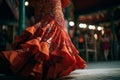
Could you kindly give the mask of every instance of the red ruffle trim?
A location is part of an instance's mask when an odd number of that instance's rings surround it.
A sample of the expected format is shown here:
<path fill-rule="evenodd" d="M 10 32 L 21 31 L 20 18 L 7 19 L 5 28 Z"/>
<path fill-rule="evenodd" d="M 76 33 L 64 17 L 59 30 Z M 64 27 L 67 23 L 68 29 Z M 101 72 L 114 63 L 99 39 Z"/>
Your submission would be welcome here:
<path fill-rule="evenodd" d="M 70 3 L 70 0 L 61 0 L 62 6 L 63 8 L 67 7 Z"/>

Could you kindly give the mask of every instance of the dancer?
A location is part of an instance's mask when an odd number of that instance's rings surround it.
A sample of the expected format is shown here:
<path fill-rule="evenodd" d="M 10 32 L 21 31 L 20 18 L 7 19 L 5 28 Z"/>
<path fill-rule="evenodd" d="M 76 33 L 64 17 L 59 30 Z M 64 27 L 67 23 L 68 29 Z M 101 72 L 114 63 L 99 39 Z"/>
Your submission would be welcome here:
<path fill-rule="evenodd" d="M 22 35 L 15 38 L 13 50 L 7 51 L 2 52 L 0 55 L 5 59 L 9 62 L 9 65 L 12 71 L 16 74 L 23 77 L 27 77 L 31 76 L 36 80 L 46 80 L 55 79 L 64 76 L 69 75 L 69 73 L 76 69 L 82 69 L 86 67 L 86 63 L 78 54 L 78 52 L 72 43 L 67 32 L 66 25 L 65 27 L 65 22 L 63 14 L 62 9 L 63 8 L 67 6 L 69 2 L 69 0 L 39 0 L 39 4 L 41 5 L 40 10 L 38 13 L 40 13 L 39 22 L 32 26 L 27 28 L 23 31 Z"/>
<path fill-rule="evenodd" d="M 103 35 L 102 42 L 104 52 L 105 60 L 108 61 L 109 49 L 110 48 L 109 45 L 109 39 L 107 35 L 105 35 L 107 34 Z"/>

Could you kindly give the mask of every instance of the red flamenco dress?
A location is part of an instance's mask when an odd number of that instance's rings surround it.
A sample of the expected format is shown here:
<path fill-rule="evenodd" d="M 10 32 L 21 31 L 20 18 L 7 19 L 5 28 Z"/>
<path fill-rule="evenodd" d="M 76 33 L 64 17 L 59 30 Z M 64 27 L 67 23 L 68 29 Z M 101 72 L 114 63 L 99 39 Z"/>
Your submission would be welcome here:
<path fill-rule="evenodd" d="M 10 67 L 14 73 L 23 77 L 32 76 L 36 79 L 34 80 L 48 80 L 52 78 L 56 78 L 64 76 L 69 75 L 69 73 L 76 69 L 82 69 L 86 67 L 86 63 L 78 54 L 78 52 L 72 43 L 67 32 L 65 25 L 64 17 L 62 11 L 62 7 L 65 7 L 66 3 L 64 2 L 69 0 L 40 0 L 39 2 L 41 6 L 40 9 L 40 16 L 41 14 L 40 20 L 38 23 L 32 26 L 27 28 L 23 31 L 22 35 L 15 38 L 14 47 L 14 49 L 9 51 L 6 51 L 2 52 L 3 55 L 6 60 L 10 63 Z"/>

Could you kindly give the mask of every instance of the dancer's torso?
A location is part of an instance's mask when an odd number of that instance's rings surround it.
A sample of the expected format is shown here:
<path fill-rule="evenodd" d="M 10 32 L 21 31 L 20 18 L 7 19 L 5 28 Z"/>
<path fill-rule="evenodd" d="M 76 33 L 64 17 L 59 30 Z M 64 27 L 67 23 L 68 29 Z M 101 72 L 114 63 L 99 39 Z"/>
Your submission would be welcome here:
<path fill-rule="evenodd" d="M 63 24 L 64 18 L 61 5 L 61 0 L 39 0 L 39 3 L 37 3 L 41 6 L 40 7 L 38 11 L 38 15 L 40 16 L 37 17 L 39 21 L 43 19 L 45 19 L 43 18 L 47 15 L 49 15 L 55 19 L 59 24 Z"/>

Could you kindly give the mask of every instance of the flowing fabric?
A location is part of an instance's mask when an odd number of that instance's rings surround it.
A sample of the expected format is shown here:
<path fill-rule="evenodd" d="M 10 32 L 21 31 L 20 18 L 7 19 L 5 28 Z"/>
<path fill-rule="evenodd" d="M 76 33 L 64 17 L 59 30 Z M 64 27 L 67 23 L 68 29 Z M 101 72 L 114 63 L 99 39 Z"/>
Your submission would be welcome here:
<path fill-rule="evenodd" d="M 10 65 L 10 67 L 13 71 L 14 73 L 19 75 L 22 76 L 27 76 L 31 75 L 31 76 L 35 77 L 35 80 L 48 80 L 52 78 L 56 78 L 64 76 L 69 75 L 69 73 L 76 69 L 82 69 L 86 67 L 86 63 L 78 54 L 78 52 L 72 43 L 67 32 L 67 30 L 65 26 L 64 16 L 63 16 L 61 4 L 61 0 L 40 0 L 41 7 L 40 15 L 41 13 L 40 21 L 34 25 L 25 29 L 22 34 L 21 36 L 17 36 L 15 39 L 14 45 L 14 49 L 9 51 L 6 51 L 2 52 L 5 58 L 9 61 Z"/>
<path fill-rule="evenodd" d="M 70 0 L 61 0 L 62 8 L 64 8 L 70 4 Z"/>

